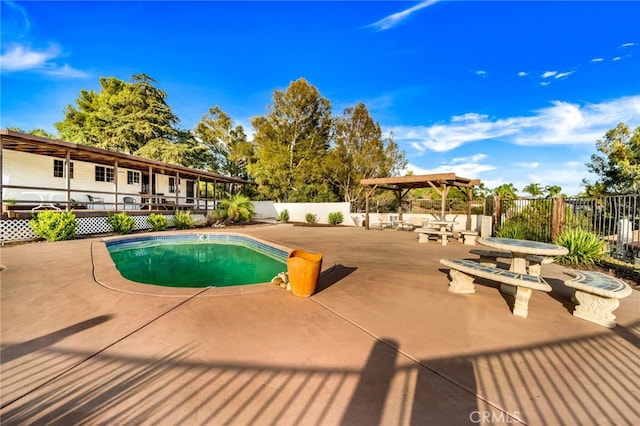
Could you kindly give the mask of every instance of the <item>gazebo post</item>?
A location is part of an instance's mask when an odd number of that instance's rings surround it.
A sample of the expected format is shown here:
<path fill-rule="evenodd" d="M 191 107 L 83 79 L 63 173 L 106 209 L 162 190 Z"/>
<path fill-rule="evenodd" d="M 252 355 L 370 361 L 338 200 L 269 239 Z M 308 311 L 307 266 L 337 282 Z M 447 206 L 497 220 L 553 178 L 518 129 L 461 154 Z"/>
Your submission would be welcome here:
<path fill-rule="evenodd" d="M 445 207 L 446 203 L 447 195 L 448 197 L 449 187 L 445 184 L 447 183 L 442 183 L 441 200 L 441 220 L 446 221 Z"/>
<path fill-rule="evenodd" d="M 401 189 L 397 189 L 399 190 L 394 190 L 394 193 L 396 197 L 398 204 L 398 220 L 402 221 L 403 220 L 402 201 L 402 194 Z"/>
<path fill-rule="evenodd" d="M 370 196 L 377 187 L 379 185 L 375 184 L 371 189 L 370 191 L 366 192 L 365 199 L 365 227 L 368 231 L 370 229 L 369 210 L 369 198 Z"/>

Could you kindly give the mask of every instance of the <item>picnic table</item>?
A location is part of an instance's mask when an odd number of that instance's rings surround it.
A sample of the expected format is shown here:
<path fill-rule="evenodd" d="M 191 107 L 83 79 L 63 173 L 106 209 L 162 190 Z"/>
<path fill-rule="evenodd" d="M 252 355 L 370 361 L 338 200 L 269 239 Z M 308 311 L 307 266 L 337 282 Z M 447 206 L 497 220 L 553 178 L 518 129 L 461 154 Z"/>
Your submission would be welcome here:
<path fill-rule="evenodd" d="M 435 236 L 440 237 L 440 241 L 443 246 L 447 245 L 448 241 L 448 237 L 453 235 L 452 231 L 453 227 L 458 222 L 452 221 L 430 221 L 429 224 L 431 226 L 435 226 L 435 228 L 426 228 L 424 227 L 415 229 L 414 232 L 419 233 L 419 242 L 428 242 L 429 236 Z"/>
<path fill-rule="evenodd" d="M 568 254 L 568 248 L 553 244 L 534 241 L 506 238 L 490 237 L 482 238 L 482 237 L 477 240 L 479 244 L 494 248 L 511 252 L 512 256 L 510 270 L 517 273 L 527 274 L 527 256 L 534 255 L 548 257 Z"/>
<path fill-rule="evenodd" d="M 511 262 L 509 270 L 519 274 L 527 274 L 527 257 L 533 255 L 545 257 L 550 257 L 560 255 L 564 255 L 568 253 L 568 249 L 554 244 L 526 240 L 492 237 L 478 238 L 477 242 L 482 245 L 511 252 Z M 501 291 L 508 294 L 515 295 L 515 288 L 506 284 L 501 284 Z"/>

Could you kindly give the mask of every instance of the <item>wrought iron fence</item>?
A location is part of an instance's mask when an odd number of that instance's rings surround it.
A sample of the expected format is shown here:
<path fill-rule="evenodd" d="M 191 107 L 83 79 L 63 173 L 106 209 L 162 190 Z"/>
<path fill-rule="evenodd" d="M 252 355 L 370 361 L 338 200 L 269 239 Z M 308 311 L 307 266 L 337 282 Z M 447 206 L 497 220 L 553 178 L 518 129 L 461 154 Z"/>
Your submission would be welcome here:
<path fill-rule="evenodd" d="M 563 230 L 579 228 L 593 232 L 605 241 L 612 255 L 627 260 L 639 258 L 640 249 L 640 194 L 630 195 L 608 196 L 588 198 L 565 198 L 559 197 L 548 199 L 523 199 L 513 200 L 487 199 L 484 209 L 494 216 L 494 229 L 499 233 L 509 228 L 526 227 L 527 239 L 550 242 Z"/>

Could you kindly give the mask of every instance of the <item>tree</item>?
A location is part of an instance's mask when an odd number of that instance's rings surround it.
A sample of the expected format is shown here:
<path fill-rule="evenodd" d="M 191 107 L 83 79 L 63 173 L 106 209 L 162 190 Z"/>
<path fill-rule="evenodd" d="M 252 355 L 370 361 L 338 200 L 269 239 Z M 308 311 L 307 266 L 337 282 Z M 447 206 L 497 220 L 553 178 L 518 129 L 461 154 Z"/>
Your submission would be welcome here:
<path fill-rule="evenodd" d="M 552 198 L 556 196 L 561 194 L 562 189 L 560 186 L 554 185 L 546 185 L 544 189 L 544 193 L 545 191 L 547 195 L 547 198 Z"/>
<path fill-rule="evenodd" d="M 328 201 L 333 194 L 322 178 L 322 164 L 328 148 L 332 126 L 331 109 L 329 100 L 320 96 L 317 89 L 302 78 L 290 84 L 286 91 L 276 90 L 273 94 L 273 105 L 266 107 L 270 112 L 264 116 L 254 117 L 251 122 L 256 132 L 254 138 L 255 162 L 248 165 L 248 170 L 259 185 L 259 190 L 264 196 L 280 202 L 295 201 Z"/>
<path fill-rule="evenodd" d="M 164 144 L 182 142 L 177 127 L 179 120 L 166 102 L 166 93 L 154 86 L 155 80 L 144 74 L 132 76 L 132 82 L 128 83 L 113 77 L 100 79 L 101 92 L 97 93 L 91 90 L 82 90 L 76 101 L 77 106 L 68 105 L 64 110 L 65 120 L 54 124 L 62 139 L 129 154 L 136 153 L 147 144 L 151 143 L 156 149 L 146 149 L 152 152 L 169 149 Z"/>
<path fill-rule="evenodd" d="M 539 197 L 543 194 L 543 190 L 540 184 L 536 183 L 530 183 L 530 184 L 524 187 L 522 191 L 522 192 L 530 194 L 531 196 L 535 198 Z"/>
<path fill-rule="evenodd" d="M 56 138 L 56 136 L 50 133 L 43 129 L 39 128 L 35 128 L 28 131 L 25 131 L 17 127 L 9 127 L 8 130 L 12 130 L 17 132 L 39 136 L 50 138 Z"/>
<path fill-rule="evenodd" d="M 498 196 L 505 200 L 513 200 L 517 198 L 516 192 L 518 192 L 517 188 L 511 183 L 507 184 L 503 184 L 493 189 L 493 193 Z"/>
<path fill-rule="evenodd" d="M 579 194 L 582 196 L 593 197 L 601 197 L 607 194 L 606 189 L 602 183 L 598 182 L 591 184 L 584 178 L 581 183 L 585 186 L 585 190 L 583 194 Z"/>
<path fill-rule="evenodd" d="M 591 156 L 591 163 L 586 164 L 587 168 L 592 172 L 600 176 L 599 183 L 605 187 L 608 193 L 637 193 L 640 187 L 640 126 L 631 131 L 625 123 L 619 123 L 616 127 L 607 131 L 603 139 L 596 142 L 596 147 L 603 155 L 595 154 Z"/>
<path fill-rule="evenodd" d="M 478 186 L 474 186 L 472 191 L 473 197 L 474 198 L 485 198 L 489 196 L 492 192 L 491 189 L 487 188 L 482 181 Z"/>
<path fill-rule="evenodd" d="M 248 142 L 242 126 L 234 126 L 233 120 L 217 106 L 209 109 L 208 114 L 204 115 L 194 130 L 195 135 L 200 145 L 203 168 L 226 175 L 247 178 L 246 166 L 248 161 L 252 156 L 252 144 Z"/>
<path fill-rule="evenodd" d="M 345 108 L 343 116 L 335 120 L 335 144 L 329 151 L 324 163 L 325 176 L 337 189 L 342 199 L 348 202 L 355 202 L 360 199 L 363 188 L 360 184 L 361 179 L 377 177 L 387 177 L 399 173 L 407 164 L 404 155 L 392 139 L 392 134 L 389 138 L 383 139 L 380 125 L 373 120 L 364 104 L 359 103 L 354 107 Z"/>

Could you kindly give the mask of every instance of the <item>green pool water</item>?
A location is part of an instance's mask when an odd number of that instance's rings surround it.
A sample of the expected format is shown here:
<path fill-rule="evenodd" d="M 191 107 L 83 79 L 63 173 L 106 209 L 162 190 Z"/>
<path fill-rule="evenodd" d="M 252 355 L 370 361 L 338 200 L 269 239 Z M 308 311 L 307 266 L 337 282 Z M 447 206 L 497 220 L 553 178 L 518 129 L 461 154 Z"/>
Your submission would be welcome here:
<path fill-rule="evenodd" d="M 136 247 L 110 252 L 111 256 L 121 275 L 132 281 L 149 284 L 176 287 L 223 287 L 268 282 L 279 273 L 286 270 L 286 261 L 280 261 L 241 245 L 214 243 L 164 243 L 156 245 Z"/>

